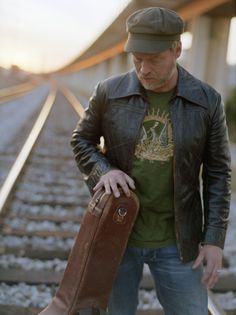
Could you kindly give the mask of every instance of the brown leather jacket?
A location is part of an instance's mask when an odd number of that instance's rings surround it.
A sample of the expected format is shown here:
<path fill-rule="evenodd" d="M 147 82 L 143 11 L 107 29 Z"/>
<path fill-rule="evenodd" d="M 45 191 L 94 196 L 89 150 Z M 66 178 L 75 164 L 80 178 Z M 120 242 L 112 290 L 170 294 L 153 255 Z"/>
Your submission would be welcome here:
<path fill-rule="evenodd" d="M 184 263 L 195 258 L 198 252 L 199 243 L 216 245 L 223 249 L 228 218 L 230 198 L 230 158 L 228 137 L 223 106 L 220 95 L 210 86 L 198 80 L 178 65 L 179 74 L 176 93 L 172 98 L 170 103 L 174 142 L 174 189 L 175 223 L 177 243 L 181 259 Z M 91 191 L 101 175 L 113 168 L 118 168 L 129 174 L 132 167 L 132 161 L 135 145 L 138 139 L 142 124 L 148 105 L 144 90 L 139 82 L 135 70 L 130 72 L 110 78 L 98 84 L 83 117 L 78 124 L 73 134 L 71 142 L 77 164 L 85 179 Z M 102 135 L 104 137 L 106 148 L 105 152 L 101 152 L 97 145 Z M 199 177 L 200 172 L 202 176 L 202 186 Z"/>

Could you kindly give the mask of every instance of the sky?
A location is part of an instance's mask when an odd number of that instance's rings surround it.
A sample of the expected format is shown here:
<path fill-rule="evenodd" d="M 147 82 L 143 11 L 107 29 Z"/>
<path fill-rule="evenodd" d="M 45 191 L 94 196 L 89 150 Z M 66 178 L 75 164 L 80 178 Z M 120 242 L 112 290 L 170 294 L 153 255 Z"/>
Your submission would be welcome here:
<path fill-rule="evenodd" d="M 83 51 L 100 35 L 128 4 L 129 0 L 26 0 L 0 0 L 0 10 L 1 14 L 0 23 L 0 66 L 10 67 L 13 63 L 29 71 L 38 72 L 47 72 L 55 70 L 69 63 L 69 61 L 74 59 Z"/>
<path fill-rule="evenodd" d="M 9 68 L 12 64 L 17 65 L 27 71 L 36 72 L 48 72 L 56 70 L 66 65 L 79 56 L 109 25 L 114 20 L 131 0 L 0 0 L 0 10 L 1 14 L 0 25 L 0 66 Z M 232 64 L 236 63 L 236 46 L 233 51 L 228 53 L 228 61 Z M 234 31 L 231 36 L 235 38 L 236 30 L 236 18 L 234 24 Z"/>

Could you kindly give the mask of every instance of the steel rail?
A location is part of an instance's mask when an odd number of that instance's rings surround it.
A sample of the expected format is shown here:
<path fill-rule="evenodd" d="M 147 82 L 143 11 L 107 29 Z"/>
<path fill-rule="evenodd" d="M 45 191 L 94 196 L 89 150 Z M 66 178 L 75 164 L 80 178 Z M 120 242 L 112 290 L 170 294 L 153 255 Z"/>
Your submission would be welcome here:
<path fill-rule="evenodd" d="M 56 91 L 54 88 L 49 94 L 36 121 L 27 139 L 13 165 L 8 175 L 1 188 L 0 193 L 0 215 L 3 214 L 10 196 L 21 173 L 30 154 L 34 146 L 50 112 L 55 100 L 56 95 Z"/>
<path fill-rule="evenodd" d="M 23 96 L 28 92 L 32 91 L 38 84 L 30 83 L 31 82 L 27 83 L 10 87 L 6 88 L 0 90 L 0 105 L 12 101 L 10 100 L 14 100 L 19 97 Z"/>
<path fill-rule="evenodd" d="M 32 89 L 37 85 L 31 82 L 27 82 L 25 83 L 20 84 L 5 88 L 1 89 L 0 90 L 0 98 L 6 98 L 15 95 L 23 93 L 28 91 Z"/>
<path fill-rule="evenodd" d="M 20 97 L 25 95 L 28 92 L 32 90 L 30 88 L 30 90 L 15 94 L 4 97 L 1 97 L 0 100 L 0 104 L 4 104 L 9 102 L 13 100 L 15 100 Z"/>
<path fill-rule="evenodd" d="M 84 108 L 74 94 L 67 88 L 63 85 L 58 85 L 59 89 L 63 94 L 69 102 L 73 107 L 80 117 L 82 117 L 84 112 Z"/>
<path fill-rule="evenodd" d="M 209 315 L 226 315 L 225 311 L 221 308 L 215 300 L 213 295 L 208 289 L 208 311 Z"/>

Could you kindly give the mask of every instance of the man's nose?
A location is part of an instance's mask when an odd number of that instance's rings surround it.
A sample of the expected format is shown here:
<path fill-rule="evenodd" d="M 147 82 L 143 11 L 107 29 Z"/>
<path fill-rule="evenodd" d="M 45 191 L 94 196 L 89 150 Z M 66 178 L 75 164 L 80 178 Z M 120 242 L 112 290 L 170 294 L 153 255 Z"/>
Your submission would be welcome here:
<path fill-rule="evenodd" d="M 150 68 L 149 64 L 145 61 L 141 62 L 140 68 L 140 72 L 145 75 L 149 73 L 150 72 Z"/>

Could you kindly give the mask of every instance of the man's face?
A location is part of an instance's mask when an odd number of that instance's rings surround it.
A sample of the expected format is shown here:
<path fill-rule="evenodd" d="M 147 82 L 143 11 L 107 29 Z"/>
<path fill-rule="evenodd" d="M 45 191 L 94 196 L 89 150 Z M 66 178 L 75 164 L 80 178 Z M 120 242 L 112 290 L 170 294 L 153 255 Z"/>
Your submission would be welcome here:
<path fill-rule="evenodd" d="M 177 73 L 176 63 L 176 59 L 180 56 L 181 51 L 181 47 L 176 47 L 178 48 L 169 49 L 163 52 L 159 53 L 152 54 L 140 53 L 133 53 L 133 60 L 136 71 L 139 79 L 141 83 L 145 89 L 150 90 L 157 92 L 167 90 L 173 78 Z"/>

